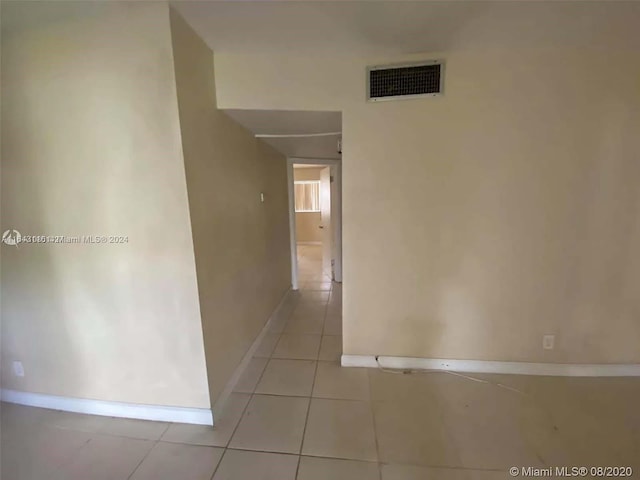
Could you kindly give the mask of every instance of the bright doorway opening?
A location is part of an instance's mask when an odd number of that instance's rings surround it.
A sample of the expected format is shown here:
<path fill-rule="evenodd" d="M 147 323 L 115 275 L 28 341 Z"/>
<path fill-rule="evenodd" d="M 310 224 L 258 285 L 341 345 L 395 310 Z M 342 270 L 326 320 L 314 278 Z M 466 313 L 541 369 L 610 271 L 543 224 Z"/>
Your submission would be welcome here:
<path fill-rule="evenodd" d="M 290 202 L 290 223 L 292 254 L 292 287 L 299 290 L 305 283 L 328 282 L 342 282 L 342 247 L 341 243 L 342 233 L 341 206 L 341 165 L 339 160 L 327 159 L 308 159 L 290 158 L 288 162 Z"/>
<path fill-rule="evenodd" d="M 342 114 L 338 111 L 262 110 L 228 109 L 224 112 L 266 143 L 287 157 L 287 176 L 288 186 L 292 288 L 296 290 L 304 286 L 302 282 L 311 281 L 342 282 L 341 164 L 342 152 Z M 297 207 L 295 197 L 296 187 L 299 192 L 300 201 Z M 311 171 L 315 171 L 318 175 L 310 177 Z M 297 181 L 295 173 L 299 172 Z"/>

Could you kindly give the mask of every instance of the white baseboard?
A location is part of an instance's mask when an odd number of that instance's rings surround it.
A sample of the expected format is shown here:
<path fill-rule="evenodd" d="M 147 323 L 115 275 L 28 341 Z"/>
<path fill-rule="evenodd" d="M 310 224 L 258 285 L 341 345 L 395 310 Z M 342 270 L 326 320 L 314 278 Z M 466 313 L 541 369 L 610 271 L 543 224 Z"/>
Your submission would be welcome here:
<path fill-rule="evenodd" d="M 135 404 L 68 397 L 3 389 L 0 392 L 1 399 L 5 402 L 30 406 L 86 414 L 128 418 L 157 421 L 206 425 L 213 425 L 213 418 L 212 411 L 208 409 L 150 405 Z"/>
<path fill-rule="evenodd" d="M 207 425 L 213 425 L 215 420 L 211 409 L 206 409 L 169 406 L 146 405 L 58 396 L 38 393 L 25 392 L 6 389 L 0 389 L 0 399 L 5 402 L 56 410 L 95 415 L 168 422 Z M 214 404 L 214 410 L 217 414 L 223 407 L 271 325 L 283 314 L 285 305 L 293 292 L 289 288 L 278 305 L 232 375 L 225 388 Z"/>
<path fill-rule="evenodd" d="M 322 245 L 322 242 L 320 241 L 301 241 L 297 242 L 297 245 Z"/>
<path fill-rule="evenodd" d="M 277 321 L 284 311 L 284 307 L 294 291 L 290 287 L 285 293 L 279 303 L 250 347 L 245 354 L 228 381 L 223 390 L 214 403 L 213 410 L 218 417 L 223 410 L 229 397 L 233 391 L 241 376 L 245 370 L 269 329 L 272 324 Z"/>
<path fill-rule="evenodd" d="M 400 369 L 433 370 L 473 373 L 488 373 L 526 375 L 555 376 L 597 377 L 613 377 L 640 376 L 640 364 L 565 364 L 493 361 L 440 359 L 390 356 L 378 356 L 378 363 L 375 355 L 342 355 L 340 364 L 344 367 L 358 367 Z"/>

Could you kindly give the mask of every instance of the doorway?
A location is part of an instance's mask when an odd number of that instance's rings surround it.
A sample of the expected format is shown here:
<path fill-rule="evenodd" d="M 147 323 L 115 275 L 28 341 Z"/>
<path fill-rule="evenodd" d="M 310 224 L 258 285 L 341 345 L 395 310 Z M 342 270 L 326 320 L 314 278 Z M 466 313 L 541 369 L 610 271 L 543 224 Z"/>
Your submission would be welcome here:
<path fill-rule="evenodd" d="M 306 282 L 342 282 L 342 246 L 341 195 L 341 165 L 339 160 L 288 158 L 289 208 L 292 274 L 292 289 L 297 290 Z"/>

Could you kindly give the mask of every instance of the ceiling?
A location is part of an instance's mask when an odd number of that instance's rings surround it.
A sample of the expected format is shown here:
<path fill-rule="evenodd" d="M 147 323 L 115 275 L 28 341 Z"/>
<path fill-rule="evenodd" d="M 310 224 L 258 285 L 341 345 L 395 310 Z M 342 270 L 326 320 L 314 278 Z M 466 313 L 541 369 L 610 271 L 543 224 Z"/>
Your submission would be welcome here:
<path fill-rule="evenodd" d="M 116 2 L 93 0 L 95 1 L 77 0 L 62 1 L 40 0 L 29 1 L 19 0 L 2 0 L 0 4 L 1 8 L 1 27 L 3 32 L 8 32 L 39 27 L 66 21 L 93 17 L 98 18 L 113 11 L 117 11 L 120 7 Z"/>
<path fill-rule="evenodd" d="M 301 111 L 279 110 L 259 110 L 225 109 L 224 112 L 255 134 L 314 134 L 330 132 L 340 132 L 342 127 L 341 122 L 341 113 L 332 111 Z"/>
<path fill-rule="evenodd" d="M 288 157 L 292 157 L 312 159 L 340 159 L 342 155 L 338 154 L 337 145 L 338 137 L 334 136 L 330 137 L 292 138 L 263 138 L 264 141 Z"/>
<path fill-rule="evenodd" d="M 225 109 L 224 112 L 244 127 L 258 136 L 267 135 L 271 136 L 275 135 L 281 137 L 266 137 L 260 138 L 288 157 L 334 159 L 341 158 L 337 150 L 337 142 L 341 135 L 315 136 L 313 135 L 342 132 L 341 112 L 322 111 L 251 110 Z"/>
<path fill-rule="evenodd" d="M 303 169 L 318 168 L 322 168 L 327 166 L 328 165 L 318 164 L 293 164 L 293 168 L 296 169 Z"/>
<path fill-rule="evenodd" d="M 282 52 L 383 55 L 387 54 L 441 52 L 460 48 L 507 45 L 518 48 L 536 45 L 555 46 L 559 44 L 596 45 L 606 44 L 628 47 L 640 47 L 640 2 L 588 1 L 522 1 L 497 2 L 475 1 L 426 1 L 418 2 L 388 1 L 207 1 L 174 0 L 172 3 L 214 51 L 240 53 Z"/>
<path fill-rule="evenodd" d="M 172 0 L 171 4 L 178 10 L 214 51 L 241 53 L 283 52 L 381 55 L 392 54 L 442 52 L 463 48 L 508 45 L 513 48 L 537 45 L 555 46 L 567 44 L 632 48 L 640 48 L 640 1 L 538 0 L 490 1 L 468 0 L 430 1 L 341 0 L 289 1 L 265 0 L 254 1 L 186 0 Z M 117 7 L 118 2 L 96 0 L 42 1 L 2 0 L 2 30 L 13 30 L 89 16 L 99 16 Z"/>

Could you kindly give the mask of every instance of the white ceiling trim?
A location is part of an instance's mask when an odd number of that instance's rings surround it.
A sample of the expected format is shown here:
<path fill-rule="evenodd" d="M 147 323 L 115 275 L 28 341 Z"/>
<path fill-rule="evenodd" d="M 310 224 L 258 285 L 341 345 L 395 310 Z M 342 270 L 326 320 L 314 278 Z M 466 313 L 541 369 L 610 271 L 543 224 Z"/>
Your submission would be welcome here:
<path fill-rule="evenodd" d="M 255 134 L 255 138 L 301 138 L 314 137 L 337 136 L 342 135 L 341 131 L 336 132 L 315 133 L 299 134 Z"/>

